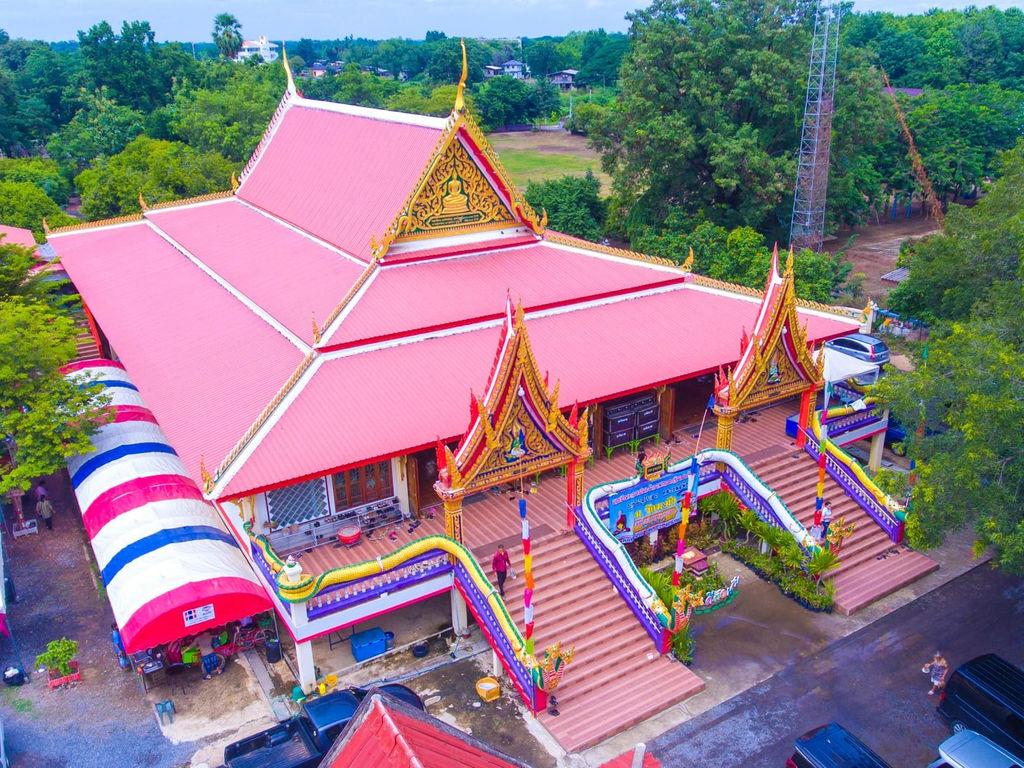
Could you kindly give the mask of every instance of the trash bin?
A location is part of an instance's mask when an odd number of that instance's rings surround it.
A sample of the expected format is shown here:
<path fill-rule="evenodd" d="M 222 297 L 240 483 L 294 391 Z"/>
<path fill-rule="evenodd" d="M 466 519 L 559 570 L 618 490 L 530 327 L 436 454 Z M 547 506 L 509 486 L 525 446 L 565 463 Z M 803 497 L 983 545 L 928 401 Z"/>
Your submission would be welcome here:
<path fill-rule="evenodd" d="M 266 659 L 268 663 L 276 663 L 281 661 L 282 655 L 280 639 L 274 638 L 266 640 L 265 649 Z"/>

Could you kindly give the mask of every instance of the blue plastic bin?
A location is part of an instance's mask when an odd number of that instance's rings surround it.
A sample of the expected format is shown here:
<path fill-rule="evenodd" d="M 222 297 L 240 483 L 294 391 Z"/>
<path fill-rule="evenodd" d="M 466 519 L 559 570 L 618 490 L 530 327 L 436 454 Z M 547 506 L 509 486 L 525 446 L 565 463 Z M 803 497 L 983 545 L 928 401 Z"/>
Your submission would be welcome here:
<path fill-rule="evenodd" d="M 387 649 L 387 639 L 384 631 L 379 626 L 353 634 L 351 638 L 351 651 L 354 658 L 358 663 L 375 657 L 384 654 Z"/>

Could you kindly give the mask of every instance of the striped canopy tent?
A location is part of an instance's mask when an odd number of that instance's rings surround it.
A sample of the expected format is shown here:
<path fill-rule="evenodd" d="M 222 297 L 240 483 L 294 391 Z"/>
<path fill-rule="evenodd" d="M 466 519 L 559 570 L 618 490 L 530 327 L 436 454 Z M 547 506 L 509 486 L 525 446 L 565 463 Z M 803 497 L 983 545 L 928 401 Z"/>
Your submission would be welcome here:
<path fill-rule="evenodd" d="M 70 365 L 65 371 L 67 376 L 98 381 L 110 398 L 115 417 L 92 437 L 93 451 L 68 460 L 71 481 L 126 650 L 132 653 L 189 636 L 272 608 L 270 600 L 215 508 L 204 499 L 121 365 L 104 359 Z"/>

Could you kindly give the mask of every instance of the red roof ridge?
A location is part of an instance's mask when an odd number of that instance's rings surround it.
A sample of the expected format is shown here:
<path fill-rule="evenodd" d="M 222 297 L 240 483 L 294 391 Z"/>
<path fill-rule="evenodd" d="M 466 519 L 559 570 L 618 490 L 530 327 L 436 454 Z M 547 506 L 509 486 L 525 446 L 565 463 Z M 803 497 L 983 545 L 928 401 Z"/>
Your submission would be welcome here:
<path fill-rule="evenodd" d="M 165 241 L 244 306 L 288 340 L 302 352 L 306 352 L 311 348 L 281 322 L 202 260 L 166 231 L 159 226 L 152 218 L 146 217 L 143 222 Z"/>
<path fill-rule="evenodd" d="M 366 261 L 292 222 L 285 219 L 246 199 L 236 197 L 235 200 L 240 204 L 284 227 L 343 257 L 347 260 L 360 265 L 367 265 Z"/>
<path fill-rule="evenodd" d="M 252 442 L 259 432 L 268 422 L 281 403 L 298 384 L 304 375 L 319 357 L 315 349 L 310 350 L 285 382 L 274 397 L 260 413 L 252 424 L 223 459 L 212 475 L 213 487 L 207 493 L 208 498 L 215 498 L 217 488 L 222 482 L 229 482 L 234 472 L 229 473 L 235 461 L 246 447 Z"/>

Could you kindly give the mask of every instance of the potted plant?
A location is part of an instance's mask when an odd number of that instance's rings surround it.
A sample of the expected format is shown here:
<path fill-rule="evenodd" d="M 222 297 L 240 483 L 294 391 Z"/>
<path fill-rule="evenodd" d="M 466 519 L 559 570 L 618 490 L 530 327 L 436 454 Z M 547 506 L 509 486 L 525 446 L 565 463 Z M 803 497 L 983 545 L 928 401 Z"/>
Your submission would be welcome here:
<path fill-rule="evenodd" d="M 78 642 L 65 638 L 48 642 L 46 651 L 35 658 L 35 667 L 46 667 L 48 674 L 48 687 L 52 689 L 81 679 L 79 665 L 75 658 L 78 651 Z"/>

